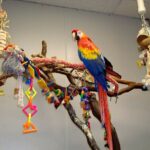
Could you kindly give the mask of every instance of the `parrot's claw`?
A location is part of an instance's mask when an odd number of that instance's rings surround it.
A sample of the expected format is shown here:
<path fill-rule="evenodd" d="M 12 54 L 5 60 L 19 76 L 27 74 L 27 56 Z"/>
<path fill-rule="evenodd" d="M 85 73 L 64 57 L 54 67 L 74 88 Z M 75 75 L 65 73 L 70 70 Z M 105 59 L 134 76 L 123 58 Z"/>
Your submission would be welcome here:
<path fill-rule="evenodd" d="M 119 97 L 118 96 L 117 94 L 115 103 L 117 103 Z"/>

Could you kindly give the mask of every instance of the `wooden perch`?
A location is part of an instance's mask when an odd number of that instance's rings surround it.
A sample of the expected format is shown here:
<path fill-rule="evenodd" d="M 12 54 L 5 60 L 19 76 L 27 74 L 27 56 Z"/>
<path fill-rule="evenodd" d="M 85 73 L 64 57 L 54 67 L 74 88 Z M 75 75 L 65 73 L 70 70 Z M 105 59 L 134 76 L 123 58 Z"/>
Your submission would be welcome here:
<path fill-rule="evenodd" d="M 78 75 L 74 75 L 73 72 L 74 71 L 78 72 L 79 75 L 81 73 L 81 70 L 85 70 L 85 68 L 83 64 L 76 64 L 70 63 L 66 61 L 50 58 L 33 58 L 32 60 L 36 66 L 37 66 L 46 73 L 57 73 L 65 75 L 68 79 L 71 85 L 72 84 L 77 86 L 75 87 L 78 89 L 80 89 L 80 86 L 77 85 L 76 84 L 75 79 L 80 80 L 81 83 L 84 80 L 78 76 Z M 136 89 L 145 90 L 144 88 L 144 84 L 143 83 L 139 83 L 122 79 L 117 78 L 112 76 L 112 77 L 118 84 L 122 84 L 127 86 L 125 88 L 119 89 L 117 94 L 118 96 L 131 91 L 132 90 Z M 94 86 L 94 82 L 90 80 L 86 79 L 85 80 L 85 84 L 88 85 L 88 89 L 91 91 L 96 92 L 96 90 Z M 108 91 L 108 96 L 112 97 L 116 97 L 116 93 L 115 93 L 112 91 Z M 47 68 L 45 72 L 44 69 L 44 68 Z M 72 69 L 71 71 L 67 69 Z M 91 76 L 89 73 L 88 76 Z"/>
<path fill-rule="evenodd" d="M 86 86 L 91 93 L 92 91 L 92 94 L 89 100 L 92 112 L 95 117 L 101 122 L 101 118 L 100 114 L 99 105 L 95 95 L 96 89 L 94 84 L 94 80 L 90 73 L 85 69 L 84 65 L 79 63 L 77 64 L 72 63 L 52 57 L 53 58 L 46 58 L 47 49 L 47 45 L 45 41 L 42 41 L 42 51 L 40 54 L 32 55 L 32 59 L 31 60 L 34 64 L 35 66 L 39 68 L 41 75 L 41 77 L 46 81 L 44 82 L 48 83 L 52 81 L 55 83 L 53 84 L 54 88 L 62 89 L 65 93 L 66 91 L 66 87 L 59 85 L 55 79 L 54 75 L 52 74 L 57 73 L 64 75 L 65 76 L 66 76 L 70 84 L 71 85 L 68 86 L 73 87 L 74 96 L 78 95 L 81 91 L 81 86 Z M 78 118 L 71 104 L 66 104 L 68 105 L 64 105 L 65 109 L 67 110 L 68 114 L 73 122 L 84 134 L 85 135 L 90 148 L 93 150 L 100 150 L 92 134 L 92 131 L 88 128 L 86 124 Z M 112 90 L 108 91 L 108 96 L 111 97 L 115 97 L 129 92 L 132 90 L 136 89 L 145 90 L 143 83 L 138 83 L 131 81 L 126 80 L 117 78 L 113 76 L 110 77 L 116 82 L 116 83 L 125 85 L 125 87 L 119 89 L 117 93 L 116 93 Z M 121 150 L 121 149 L 118 137 L 115 129 L 112 124 L 112 130 L 113 142 L 114 150 Z M 7 78 L 9 78 L 13 76 L 14 75 L 1 75 L 0 78 L 0 86 L 4 85 Z"/>
<path fill-rule="evenodd" d="M 8 78 L 13 77 L 13 75 L 12 74 L 6 75 L 2 74 L 1 76 L 0 74 L 0 86 L 3 86 Z"/>
<path fill-rule="evenodd" d="M 83 122 L 77 117 L 75 112 L 71 104 L 67 104 L 66 106 L 65 104 L 65 107 L 70 117 L 70 118 L 73 122 L 85 135 L 87 139 L 87 141 L 89 145 L 89 146 L 91 149 L 92 150 L 100 150 L 100 149 L 97 144 L 93 136 L 91 131 L 84 122 Z"/>

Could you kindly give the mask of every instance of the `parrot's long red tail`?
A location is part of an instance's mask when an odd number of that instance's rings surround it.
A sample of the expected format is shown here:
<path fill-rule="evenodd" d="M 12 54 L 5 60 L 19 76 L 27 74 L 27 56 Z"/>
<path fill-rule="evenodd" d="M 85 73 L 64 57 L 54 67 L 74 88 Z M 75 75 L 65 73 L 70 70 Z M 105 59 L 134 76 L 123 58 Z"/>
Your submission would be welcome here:
<path fill-rule="evenodd" d="M 107 93 L 99 83 L 98 85 L 98 94 L 99 98 L 100 112 L 102 123 L 104 125 L 106 132 L 106 138 L 109 148 L 109 150 L 113 150 L 112 134 L 111 129 L 111 122 L 109 110 L 108 106 Z"/>

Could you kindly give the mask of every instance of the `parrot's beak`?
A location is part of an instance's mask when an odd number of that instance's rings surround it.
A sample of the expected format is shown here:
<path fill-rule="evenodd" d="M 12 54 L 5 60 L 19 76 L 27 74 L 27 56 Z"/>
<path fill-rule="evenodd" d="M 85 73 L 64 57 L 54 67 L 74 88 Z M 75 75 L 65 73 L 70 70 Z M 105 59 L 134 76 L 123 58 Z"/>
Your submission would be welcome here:
<path fill-rule="evenodd" d="M 72 35 L 74 41 L 78 41 L 80 39 L 78 35 L 77 36 L 77 32 L 73 32 Z"/>

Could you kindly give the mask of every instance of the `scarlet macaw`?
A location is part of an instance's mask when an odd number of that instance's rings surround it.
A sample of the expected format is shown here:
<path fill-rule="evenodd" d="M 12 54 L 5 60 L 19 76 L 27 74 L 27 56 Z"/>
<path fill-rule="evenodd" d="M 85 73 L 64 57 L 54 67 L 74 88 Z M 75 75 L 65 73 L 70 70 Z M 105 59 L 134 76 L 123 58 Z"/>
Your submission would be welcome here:
<path fill-rule="evenodd" d="M 72 32 L 73 37 L 77 42 L 78 50 L 78 54 L 80 59 L 91 74 L 94 77 L 96 86 L 98 91 L 100 108 L 100 112 L 102 120 L 102 122 L 106 130 L 106 138 L 108 146 L 110 150 L 113 150 L 113 145 L 112 138 L 111 127 L 110 116 L 108 107 L 107 94 L 108 89 L 107 88 L 107 83 L 106 74 L 108 73 L 112 75 L 117 76 L 119 79 L 121 76 L 119 74 L 113 71 L 113 67 L 109 61 L 103 56 L 102 56 L 101 52 L 98 48 L 88 36 L 83 32 L 77 29 L 73 29 Z"/>

